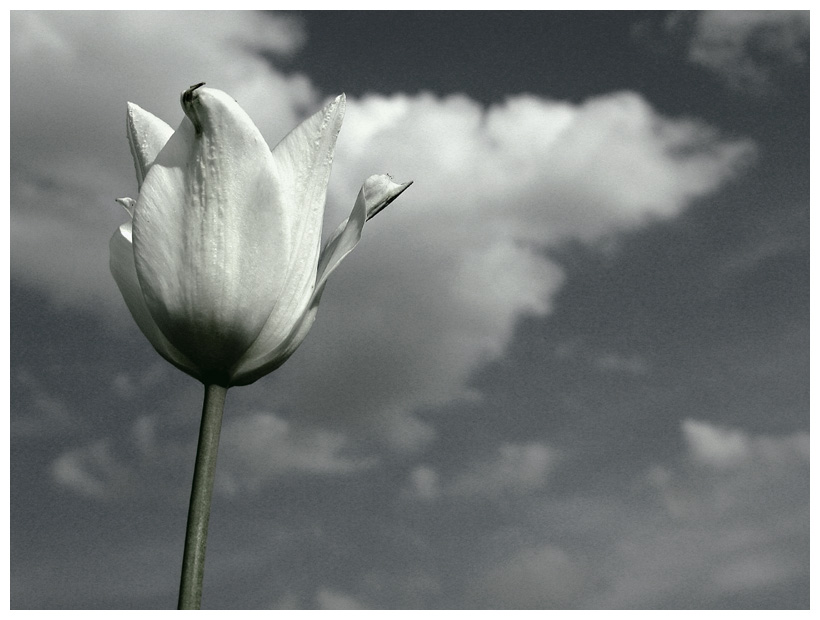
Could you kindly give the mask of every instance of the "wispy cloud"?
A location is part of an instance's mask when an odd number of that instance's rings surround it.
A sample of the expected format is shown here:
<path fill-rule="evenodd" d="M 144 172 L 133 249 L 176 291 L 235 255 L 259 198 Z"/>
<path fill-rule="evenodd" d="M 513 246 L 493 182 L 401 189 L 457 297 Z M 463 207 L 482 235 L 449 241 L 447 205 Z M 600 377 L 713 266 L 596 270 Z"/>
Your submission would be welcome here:
<path fill-rule="evenodd" d="M 808 62 L 809 11 L 768 11 L 703 11 L 698 17 L 689 53 L 689 60 L 710 70 L 722 78 L 733 88 L 754 92 L 765 92 L 776 85 L 779 71 Z"/>
<path fill-rule="evenodd" d="M 687 445 L 693 459 L 697 462 L 717 468 L 726 468 L 737 467 L 753 463 L 761 466 L 772 465 L 792 461 L 809 460 L 809 438 L 807 434 L 801 433 L 784 437 L 752 436 L 742 430 L 724 428 L 704 422 L 688 419 L 683 422 L 683 430 Z"/>
<path fill-rule="evenodd" d="M 375 465 L 374 458 L 351 456 L 345 452 L 349 442 L 343 434 L 322 429 L 302 428 L 272 414 L 256 413 L 226 420 L 221 439 L 223 459 L 221 463 L 222 470 L 218 478 L 220 489 L 228 493 L 257 490 L 261 485 L 284 475 L 303 474 L 334 475 L 347 474 Z"/>
<path fill-rule="evenodd" d="M 483 458 L 472 462 L 462 470 L 443 477 L 430 465 L 420 465 L 410 473 L 405 493 L 409 497 L 425 500 L 432 500 L 440 497 L 476 499 L 494 499 L 525 495 L 542 489 L 560 457 L 557 451 L 538 441 L 520 444 L 505 443 Z"/>
<path fill-rule="evenodd" d="M 344 475 L 370 467 L 375 463 L 374 457 L 348 455 L 349 442 L 341 433 L 315 428 L 300 427 L 272 414 L 256 413 L 243 415 L 235 414 L 225 421 L 221 439 L 220 467 L 216 482 L 216 490 L 229 496 L 256 491 L 272 480 L 294 475 Z M 162 492 L 163 486 L 159 484 L 164 471 L 188 471 L 189 459 L 194 453 L 194 438 L 181 442 L 162 430 L 159 417 L 146 415 L 138 418 L 132 425 L 130 435 L 116 440 L 106 437 L 63 451 L 51 464 L 52 479 L 62 487 L 97 500 L 121 500 L 127 498 L 149 497 Z"/>
<path fill-rule="evenodd" d="M 645 522 L 635 531 L 623 537 L 617 556 L 621 565 L 628 568 L 609 590 L 602 592 L 601 605 L 618 607 L 630 604 L 627 597 L 638 597 L 650 605 L 653 599 L 663 606 L 681 604 L 685 601 L 708 600 L 712 606 L 732 606 L 733 596 L 758 590 L 762 596 L 805 574 L 804 562 L 808 562 L 807 478 L 808 460 L 808 436 L 804 433 L 782 436 L 754 435 L 745 431 L 687 419 L 681 427 L 687 451 L 678 459 L 648 471 L 647 482 L 654 490 L 667 517 L 654 516 L 652 529 Z M 689 581 L 691 591 L 680 591 L 680 585 Z M 645 587 L 635 589 L 640 580 Z"/>
<path fill-rule="evenodd" d="M 110 441 L 102 440 L 85 447 L 68 451 L 59 456 L 52 465 L 52 476 L 57 483 L 69 489 L 96 499 L 105 499 L 118 488 L 128 483 L 126 472 L 115 457 Z"/>
<path fill-rule="evenodd" d="M 337 591 L 325 588 L 321 588 L 316 595 L 317 608 L 324 610 L 354 610 L 364 608 L 361 604 L 353 598 Z"/>
<path fill-rule="evenodd" d="M 582 590 L 584 582 L 581 564 L 559 547 L 551 545 L 544 545 L 537 548 L 524 549 L 501 560 L 478 577 L 477 581 L 468 588 L 468 595 L 481 605 L 490 608 L 513 609 L 564 609 L 571 605 Z"/>
<path fill-rule="evenodd" d="M 546 486 L 529 496 L 529 507 L 521 508 L 513 530 L 502 525 L 472 545 L 480 551 L 482 571 L 471 572 L 464 583 L 469 600 L 488 606 L 598 608 L 662 607 L 673 608 L 695 604 L 713 607 L 732 607 L 736 595 L 758 591 L 763 598 L 804 575 L 808 560 L 807 482 L 808 436 L 803 433 L 783 436 L 761 435 L 690 420 L 680 425 L 686 448 L 634 481 L 631 497 L 558 497 Z"/>

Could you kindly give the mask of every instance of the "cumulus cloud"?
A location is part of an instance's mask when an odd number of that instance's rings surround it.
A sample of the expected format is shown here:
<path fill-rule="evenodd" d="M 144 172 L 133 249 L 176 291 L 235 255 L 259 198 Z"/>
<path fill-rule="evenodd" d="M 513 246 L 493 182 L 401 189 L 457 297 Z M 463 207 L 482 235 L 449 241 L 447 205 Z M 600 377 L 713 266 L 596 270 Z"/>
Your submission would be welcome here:
<path fill-rule="evenodd" d="M 300 412 L 330 429 L 363 421 L 393 447 L 405 450 L 419 449 L 435 436 L 435 428 L 413 415 L 417 409 L 480 396 L 467 385 L 471 373 L 485 362 L 503 355 L 521 316 L 547 314 L 564 274 L 542 251 L 546 245 L 573 237 L 591 241 L 642 224 L 651 218 L 675 216 L 695 198 L 712 192 L 739 170 L 754 151 L 749 141 L 727 140 L 702 122 L 664 118 L 637 94 L 624 92 L 596 97 L 577 104 L 524 95 L 487 107 L 462 95 L 440 97 L 430 94 L 352 97 L 334 161 L 327 221 L 332 228 L 348 214 L 363 179 L 379 171 L 416 183 L 396 204 L 369 224 L 362 243 L 335 275 L 325 294 L 316 326 L 296 357 L 279 371 L 285 406 L 298 395 Z M 175 125 L 182 116 L 176 95 L 191 82 L 204 80 L 237 98 L 272 144 L 303 117 L 320 106 L 323 97 L 304 75 L 286 75 L 272 67 L 258 52 L 296 53 L 305 38 L 297 20 L 240 12 L 224 14 L 118 13 L 21 13 L 12 15 L 11 134 L 11 270 L 13 280 L 45 291 L 51 299 L 118 321 L 131 320 L 109 275 L 107 241 L 125 217 L 112 200 L 136 189 L 123 126 L 125 101 L 132 100 Z"/>
<path fill-rule="evenodd" d="M 711 70 L 726 80 L 731 87 L 744 90 L 761 91 L 770 88 L 776 81 L 778 71 L 808 62 L 809 11 L 769 11 L 705 11 L 699 14 L 689 53 L 690 60 Z"/>
<path fill-rule="evenodd" d="M 412 409 L 477 396 L 467 386 L 467 379 L 480 364 L 503 354 L 520 316 L 549 313 L 553 294 L 561 286 L 563 274 L 541 251 L 545 245 L 572 237 L 590 241 L 641 224 L 654 217 L 674 216 L 695 197 L 707 194 L 736 173 L 754 152 L 750 142 L 724 140 L 713 130 L 694 121 L 663 118 L 636 94 L 618 93 L 574 105 L 522 95 L 488 108 L 463 96 L 401 95 L 352 100 L 336 156 L 331 192 L 335 208 L 355 193 L 355 186 L 374 166 L 417 182 L 392 209 L 374 220 L 361 246 L 329 287 L 315 328 L 300 354 L 312 360 L 311 371 L 287 379 L 302 384 L 303 403 L 312 411 L 333 411 L 341 419 L 378 413 L 386 435 L 395 434 L 398 421 L 406 424 Z M 330 393 L 367 394 L 367 402 L 329 399 Z M 333 389 L 311 392 L 308 386 L 327 381 Z M 420 432 L 419 442 L 431 436 Z"/>

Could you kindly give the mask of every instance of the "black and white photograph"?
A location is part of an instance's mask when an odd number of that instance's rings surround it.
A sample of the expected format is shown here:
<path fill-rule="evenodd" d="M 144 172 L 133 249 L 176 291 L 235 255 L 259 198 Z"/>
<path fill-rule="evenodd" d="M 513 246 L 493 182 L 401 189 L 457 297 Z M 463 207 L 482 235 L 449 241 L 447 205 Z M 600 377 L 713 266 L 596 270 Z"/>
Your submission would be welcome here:
<path fill-rule="evenodd" d="M 425 10 L 10 11 L 9 563 L 11 609 L 398 610 L 785 610 L 810 608 L 810 164 L 809 11 L 441 10 Z"/>

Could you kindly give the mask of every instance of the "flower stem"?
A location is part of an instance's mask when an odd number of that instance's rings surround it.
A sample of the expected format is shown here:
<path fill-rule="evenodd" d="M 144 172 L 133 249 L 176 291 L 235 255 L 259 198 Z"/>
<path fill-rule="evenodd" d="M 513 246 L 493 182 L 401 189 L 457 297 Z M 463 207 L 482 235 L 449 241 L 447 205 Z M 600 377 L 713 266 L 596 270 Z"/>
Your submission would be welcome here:
<path fill-rule="evenodd" d="M 227 388 L 216 384 L 205 385 L 205 393 L 188 517 L 180 586 L 178 609 L 200 609 L 210 508 L 222 418 Z"/>

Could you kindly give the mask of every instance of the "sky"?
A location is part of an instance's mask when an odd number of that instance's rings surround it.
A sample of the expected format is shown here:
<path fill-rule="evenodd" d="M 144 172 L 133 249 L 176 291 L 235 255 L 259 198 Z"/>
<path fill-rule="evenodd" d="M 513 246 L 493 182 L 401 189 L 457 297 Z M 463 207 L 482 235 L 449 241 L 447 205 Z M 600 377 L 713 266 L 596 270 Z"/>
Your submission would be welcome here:
<path fill-rule="evenodd" d="M 205 609 L 788 609 L 809 607 L 809 19 L 808 12 L 538 12 L 11 13 L 10 76 L 10 592 L 12 608 L 163 609 L 175 608 L 203 386 L 162 359 L 136 327 L 108 270 L 108 240 L 128 216 L 114 199 L 138 193 L 125 130 L 126 102 L 132 101 L 176 127 L 183 117 L 178 93 L 200 80 L 233 96 L 272 145 L 331 98 L 345 91 L 348 105 L 333 164 L 325 220 L 326 234 L 346 217 L 365 177 L 382 172 L 414 185 L 365 228 L 362 242 L 331 277 L 311 333 L 293 357 L 273 374 L 228 392 L 211 517 L 203 600 Z"/>

